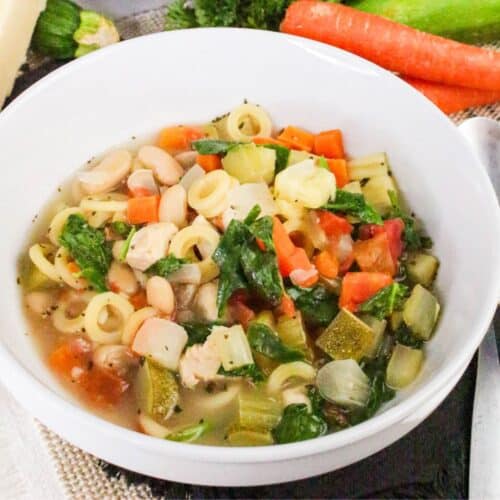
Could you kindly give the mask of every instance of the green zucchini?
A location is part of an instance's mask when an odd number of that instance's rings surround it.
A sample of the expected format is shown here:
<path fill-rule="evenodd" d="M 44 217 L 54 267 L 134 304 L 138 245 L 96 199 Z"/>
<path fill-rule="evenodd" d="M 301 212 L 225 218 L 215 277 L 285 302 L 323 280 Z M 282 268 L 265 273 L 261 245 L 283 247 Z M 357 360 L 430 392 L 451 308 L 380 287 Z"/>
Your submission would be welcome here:
<path fill-rule="evenodd" d="M 386 382 L 390 387 L 398 389 L 405 387 L 415 380 L 421 368 L 423 361 L 423 351 L 419 349 L 414 349 L 401 344 L 396 344 L 387 367 L 386 374 Z"/>
<path fill-rule="evenodd" d="M 58 59 L 68 59 L 79 57 L 99 48 L 119 41 L 119 34 L 113 22 L 104 16 L 94 11 L 84 10 L 70 0 L 47 0 L 46 8 L 40 15 L 36 25 L 32 40 L 32 47 L 35 52 Z"/>
<path fill-rule="evenodd" d="M 347 3 L 357 9 L 385 17 L 420 30 L 467 43 L 485 43 L 497 41 L 500 37 L 500 0 L 364 0 L 352 0 Z"/>
<path fill-rule="evenodd" d="M 386 319 L 380 320 L 368 314 L 363 314 L 359 316 L 361 320 L 365 323 L 372 329 L 373 335 L 373 339 L 371 345 L 367 348 L 365 352 L 365 356 L 369 358 L 374 358 L 376 357 L 383 339 L 387 324 Z"/>
<path fill-rule="evenodd" d="M 388 175 L 381 175 L 370 178 L 366 184 L 361 189 L 367 203 L 372 206 L 380 215 L 385 216 L 392 210 L 392 204 L 389 195 L 389 191 L 392 191 L 396 192 L 396 187 L 392 177 Z"/>
<path fill-rule="evenodd" d="M 434 280 L 438 269 L 439 263 L 438 259 L 432 255 L 424 253 L 409 254 L 406 264 L 408 278 L 414 283 L 418 283 L 426 287 L 430 286 Z"/>
<path fill-rule="evenodd" d="M 252 143 L 237 146 L 229 150 L 227 154 L 222 160 L 222 165 L 225 171 L 240 181 L 240 183 L 254 183 L 263 181 L 269 184 L 273 181 L 275 172 L 276 154 L 274 150 L 256 145 Z"/>
<path fill-rule="evenodd" d="M 417 338 L 426 341 L 431 337 L 439 314 L 440 306 L 434 295 L 418 283 L 413 289 L 411 294 L 404 306 L 403 311 L 403 320 Z"/>

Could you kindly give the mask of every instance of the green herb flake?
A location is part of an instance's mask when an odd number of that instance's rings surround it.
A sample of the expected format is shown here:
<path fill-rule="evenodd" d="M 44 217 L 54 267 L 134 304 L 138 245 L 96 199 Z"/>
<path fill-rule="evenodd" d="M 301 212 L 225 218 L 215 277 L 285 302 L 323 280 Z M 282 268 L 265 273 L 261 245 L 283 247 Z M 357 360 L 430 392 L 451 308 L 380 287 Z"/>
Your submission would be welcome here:
<path fill-rule="evenodd" d="M 404 301 L 408 295 L 409 291 L 407 286 L 397 283 L 392 283 L 392 284 L 383 288 L 373 296 L 359 306 L 359 311 L 370 314 L 380 320 L 390 316 L 393 312 L 402 308 Z"/>
<path fill-rule="evenodd" d="M 149 267 L 146 271 L 147 273 L 160 276 L 166 278 L 171 274 L 179 270 L 187 261 L 181 258 L 178 258 L 171 254 L 170 254 L 165 257 L 159 260 Z"/>

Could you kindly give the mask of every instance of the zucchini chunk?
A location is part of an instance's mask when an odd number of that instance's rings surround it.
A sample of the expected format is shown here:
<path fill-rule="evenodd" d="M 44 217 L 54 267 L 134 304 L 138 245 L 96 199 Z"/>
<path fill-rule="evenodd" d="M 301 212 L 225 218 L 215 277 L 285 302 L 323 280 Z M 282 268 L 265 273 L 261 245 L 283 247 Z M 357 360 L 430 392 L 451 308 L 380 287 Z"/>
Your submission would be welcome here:
<path fill-rule="evenodd" d="M 439 262 L 437 258 L 432 255 L 424 253 L 417 253 L 409 255 L 406 265 L 408 276 L 411 281 L 422 285 L 425 287 L 429 287 L 434 280 L 439 266 Z"/>
<path fill-rule="evenodd" d="M 413 289 L 410 296 L 406 302 L 403 309 L 403 317 L 404 321 L 416 337 L 425 341 L 429 340 L 433 332 L 440 310 L 440 306 L 435 296 L 425 288 L 418 283 Z"/>
<path fill-rule="evenodd" d="M 419 349 L 414 349 L 401 344 L 396 344 L 387 367 L 386 376 L 386 383 L 391 387 L 396 389 L 403 388 L 407 386 L 414 381 L 420 371 L 423 360 L 423 351 Z"/>

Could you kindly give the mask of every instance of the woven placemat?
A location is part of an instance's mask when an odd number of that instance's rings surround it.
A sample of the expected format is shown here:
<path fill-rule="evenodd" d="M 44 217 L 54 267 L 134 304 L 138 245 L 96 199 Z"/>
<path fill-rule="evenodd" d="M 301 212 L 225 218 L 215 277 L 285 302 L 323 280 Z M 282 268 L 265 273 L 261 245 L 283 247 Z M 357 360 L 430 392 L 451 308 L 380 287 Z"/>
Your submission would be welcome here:
<path fill-rule="evenodd" d="M 391 446 L 364 460 L 341 470 L 306 480 L 272 486 L 251 488 L 230 488 L 200 487 L 149 478 L 106 463 L 68 443 L 42 425 L 37 424 L 41 437 L 48 449 L 58 476 L 68 497 L 75 499 L 137 499 L 210 498 L 409 498 L 466 498 L 468 489 L 468 459 L 476 364 L 475 358 L 455 389 L 433 414 L 408 435 Z M 123 39 L 163 30 L 163 8 L 137 14 L 116 21 Z M 23 75 L 17 80 L 13 97 L 61 64 L 45 58 L 30 56 Z M 453 115 L 452 120 L 458 124 L 469 117 L 484 116 L 500 120 L 500 104 L 475 108 Z"/>

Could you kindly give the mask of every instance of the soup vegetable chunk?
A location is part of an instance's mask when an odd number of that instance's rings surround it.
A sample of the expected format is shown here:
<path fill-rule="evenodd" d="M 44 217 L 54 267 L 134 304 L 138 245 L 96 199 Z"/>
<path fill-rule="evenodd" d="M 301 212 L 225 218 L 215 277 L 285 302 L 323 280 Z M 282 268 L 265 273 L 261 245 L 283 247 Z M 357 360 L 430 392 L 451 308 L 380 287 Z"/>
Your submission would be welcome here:
<path fill-rule="evenodd" d="M 163 129 L 154 142 L 135 149 L 117 149 L 78 173 L 66 195 L 59 199 L 22 259 L 20 275 L 27 315 L 50 368 L 77 398 L 108 419 L 156 437 L 183 442 L 236 446 L 281 444 L 309 439 L 352 426 L 368 418 L 417 378 L 425 357 L 424 344 L 432 337 L 441 307 L 432 288 L 439 262 L 429 251 L 432 244 L 413 215 L 404 208 L 385 153 L 350 159 L 344 149 L 342 131 L 335 129 L 314 133 L 289 125 L 276 134 L 266 110 L 246 102 L 229 113 L 203 126 L 174 126 Z"/>

